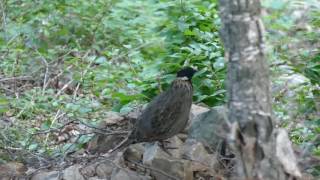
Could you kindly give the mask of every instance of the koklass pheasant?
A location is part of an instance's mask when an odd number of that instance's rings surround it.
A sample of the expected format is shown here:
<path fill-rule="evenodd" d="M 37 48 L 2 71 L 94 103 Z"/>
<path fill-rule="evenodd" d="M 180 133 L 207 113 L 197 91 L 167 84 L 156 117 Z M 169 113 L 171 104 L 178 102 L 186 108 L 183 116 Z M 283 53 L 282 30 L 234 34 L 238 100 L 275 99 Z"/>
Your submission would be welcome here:
<path fill-rule="evenodd" d="M 138 118 L 129 136 L 116 147 L 108 152 L 112 152 L 117 149 L 128 146 L 128 145 L 141 142 L 148 142 L 159 141 L 167 139 L 177 134 L 183 130 L 186 126 L 189 118 L 190 109 L 192 104 L 193 88 L 191 80 L 196 70 L 192 69 L 194 68 L 187 67 L 179 71 L 176 78 L 172 83 L 169 89 L 163 92 L 152 100 L 143 111 L 141 115 Z"/>

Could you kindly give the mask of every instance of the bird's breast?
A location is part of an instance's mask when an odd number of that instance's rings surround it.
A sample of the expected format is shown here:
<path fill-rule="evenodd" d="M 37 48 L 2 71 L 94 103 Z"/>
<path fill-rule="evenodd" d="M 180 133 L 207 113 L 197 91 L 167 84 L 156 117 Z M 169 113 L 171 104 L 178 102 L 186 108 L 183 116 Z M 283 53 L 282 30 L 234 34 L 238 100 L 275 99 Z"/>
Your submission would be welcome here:
<path fill-rule="evenodd" d="M 187 93 L 192 95 L 193 91 L 193 87 L 190 81 L 189 80 L 181 79 L 176 79 L 172 84 L 172 88 L 176 90 L 181 90 L 187 92 Z"/>

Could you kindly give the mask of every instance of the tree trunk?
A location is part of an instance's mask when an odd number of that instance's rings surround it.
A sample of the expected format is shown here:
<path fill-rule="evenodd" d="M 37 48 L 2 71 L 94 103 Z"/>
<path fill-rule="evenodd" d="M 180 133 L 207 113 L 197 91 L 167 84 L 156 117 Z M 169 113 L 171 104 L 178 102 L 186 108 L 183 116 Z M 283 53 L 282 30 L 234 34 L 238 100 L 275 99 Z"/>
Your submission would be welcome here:
<path fill-rule="evenodd" d="M 270 88 L 268 68 L 264 52 L 263 25 L 260 17 L 261 5 L 259 0 L 219 0 L 220 15 L 222 22 L 221 37 L 225 46 L 226 58 L 228 62 L 228 74 L 227 81 L 229 120 L 232 124 L 231 133 L 229 142 L 237 158 L 236 179 L 286 179 L 293 176 L 298 177 L 301 175 L 295 163 L 295 159 L 288 137 L 284 131 L 273 130 Z M 282 159 L 277 156 L 286 150 L 290 151 L 290 156 Z M 286 164 L 286 160 L 293 161 L 294 167 L 287 167 L 291 164 Z M 289 144 L 287 149 L 277 143 Z"/>

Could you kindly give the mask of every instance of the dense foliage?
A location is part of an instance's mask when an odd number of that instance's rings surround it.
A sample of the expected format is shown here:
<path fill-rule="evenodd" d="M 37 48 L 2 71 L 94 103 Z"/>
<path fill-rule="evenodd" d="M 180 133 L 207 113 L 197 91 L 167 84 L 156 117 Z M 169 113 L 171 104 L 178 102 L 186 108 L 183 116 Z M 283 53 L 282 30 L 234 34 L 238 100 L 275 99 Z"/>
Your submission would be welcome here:
<path fill-rule="evenodd" d="M 267 30 L 267 41 L 271 48 L 269 49 L 268 58 L 271 64 L 274 103 L 273 101 L 273 109 L 281 125 L 289 130 L 290 135 L 293 142 L 303 148 L 307 152 L 315 155 L 320 156 L 320 99 L 320 46 L 319 42 L 320 34 L 320 3 L 314 0 L 302 1 L 297 0 L 291 1 L 282 0 L 278 1 L 266 0 L 263 5 L 267 8 L 268 16 L 265 16 L 265 23 Z M 320 165 L 311 172 L 316 175 L 320 175 Z"/>
<path fill-rule="evenodd" d="M 1 77 L 13 78 L 3 82 L 1 101 L 1 111 L 5 117 L 19 122 L 15 127 L 6 129 L 12 137 L 6 137 L 1 144 L 5 146 L 16 147 L 25 147 L 25 149 L 58 153 L 63 149 L 50 147 L 49 134 L 42 143 L 32 133 L 60 127 L 65 122 L 58 121 L 58 117 L 63 113 L 69 119 L 74 119 L 90 123 L 94 123 L 104 117 L 104 112 L 109 110 L 126 112 L 142 101 L 147 101 L 161 90 L 166 88 L 175 76 L 175 72 L 183 66 L 193 66 L 200 70 L 194 81 L 196 92 L 194 98 L 195 102 L 202 102 L 211 106 L 224 103 L 224 85 L 225 67 L 223 59 L 223 50 L 220 43 L 217 30 L 219 25 L 216 6 L 216 2 L 212 0 L 203 1 L 195 0 L 185 2 L 173 1 L 159 1 L 151 0 L 134 2 L 129 0 L 97 1 L 74 0 L 68 1 L 25 1 L 10 0 L 0 4 L 4 13 L 0 35 L 1 51 Z M 80 144 L 84 143 L 88 138 L 79 139 Z M 26 132 L 21 133 L 20 129 Z"/>

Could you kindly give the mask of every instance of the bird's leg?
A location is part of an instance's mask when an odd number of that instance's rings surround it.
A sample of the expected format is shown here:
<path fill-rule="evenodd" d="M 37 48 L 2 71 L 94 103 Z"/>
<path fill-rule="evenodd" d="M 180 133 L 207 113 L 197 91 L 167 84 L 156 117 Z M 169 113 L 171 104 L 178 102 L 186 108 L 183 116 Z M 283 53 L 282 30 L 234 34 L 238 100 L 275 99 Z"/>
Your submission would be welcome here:
<path fill-rule="evenodd" d="M 168 154 L 168 155 L 173 156 L 172 152 L 168 151 L 171 149 L 171 150 L 174 149 L 178 149 L 178 147 L 174 146 L 170 146 L 171 142 L 168 140 L 164 140 L 160 141 L 157 141 L 157 143 L 162 150 Z"/>
<path fill-rule="evenodd" d="M 170 140 L 161 140 L 163 141 L 159 141 L 160 147 L 162 147 L 164 149 L 178 149 L 178 147 L 169 145 L 171 144 Z"/>
<path fill-rule="evenodd" d="M 132 139 L 129 139 L 129 137 L 127 137 L 121 141 L 117 146 L 112 149 L 111 148 L 108 152 L 108 154 L 112 153 L 117 150 L 119 150 L 128 146 L 133 143 Z"/>
<path fill-rule="evenodd" d="M 172 156 L 172 153 L 168 151 L 168 150 L 165 146 L 163 142 L 164 141 L 158 141 L 156 142 L 161 149 L 166 153 L 171 156 Z"/>

